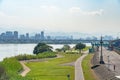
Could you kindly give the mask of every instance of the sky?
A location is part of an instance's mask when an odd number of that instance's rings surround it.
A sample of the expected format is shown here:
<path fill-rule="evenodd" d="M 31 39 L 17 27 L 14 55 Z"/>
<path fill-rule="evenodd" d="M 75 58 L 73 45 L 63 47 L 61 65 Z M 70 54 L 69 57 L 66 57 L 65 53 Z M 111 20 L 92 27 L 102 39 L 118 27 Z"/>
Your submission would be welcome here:
<path fill-rule="evenodd" d="M 21 31 L 26 32 L 37 32 L 42 30 L 52 32 L 72 32 L 91 33 L 116 33 L 116 34 L 120 32 L 120 0 L 0 0 L 0 31 L 13 30 Z"/>

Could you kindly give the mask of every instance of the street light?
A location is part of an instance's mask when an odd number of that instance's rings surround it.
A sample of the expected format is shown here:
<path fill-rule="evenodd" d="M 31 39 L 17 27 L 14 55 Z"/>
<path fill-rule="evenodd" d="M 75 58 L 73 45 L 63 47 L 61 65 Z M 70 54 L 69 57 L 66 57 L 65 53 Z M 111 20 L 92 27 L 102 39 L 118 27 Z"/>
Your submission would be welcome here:
<path fill-rule="evenodd" d="M 110 68 L 110 63 L 109 65 L 110 59 L 109 61 L 109 56 L 107 56 L 108 58 L 108 71 Z"/>
<path fill-rule="evenodd" d="M 102 51 L 102 46 L 103 42 L 102 37 L 101 35 L 100 45 L 101 43 L 101 51 L 100 60 L 100 64 L 104 64 Z"/>

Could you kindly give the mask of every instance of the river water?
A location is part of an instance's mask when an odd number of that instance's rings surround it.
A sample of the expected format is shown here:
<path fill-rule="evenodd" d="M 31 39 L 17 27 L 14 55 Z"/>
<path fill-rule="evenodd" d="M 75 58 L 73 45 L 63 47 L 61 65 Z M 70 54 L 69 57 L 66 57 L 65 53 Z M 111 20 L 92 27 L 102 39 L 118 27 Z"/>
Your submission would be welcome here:
<path fill-rule="evenodd" d="M 0 44 L 0 61 L 2 61 L 5 57 L 9 57 L 21 54 L 33 54 L 33 51 L 34 47 L 38 44 Z M 48 44 L 53 47 L 53 51 L 54 50 L 57 48 L 62 48 L 63 46 L 63 44 Z M 90 43 L 86 43 L 85 42 L 86 46 L 91 46 L 91 44 Z M 70 47 L 74 47 L 76 45 L 74 44 L 70 44 Z"/>

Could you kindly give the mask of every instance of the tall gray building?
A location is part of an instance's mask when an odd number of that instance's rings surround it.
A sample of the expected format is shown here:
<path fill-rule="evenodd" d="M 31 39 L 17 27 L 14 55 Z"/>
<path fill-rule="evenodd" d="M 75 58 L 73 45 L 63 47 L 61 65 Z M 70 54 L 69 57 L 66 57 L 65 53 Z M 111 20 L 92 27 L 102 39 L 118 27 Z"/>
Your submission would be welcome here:
<path fill-rule="evenodd" d="M 45 39 L 44 35 L 44 31 L 41 31 L 41 38 L 42 40 Z"/>
<path fill-rule="evenodd" d="M 29 39 L 29 33 L 26 33 L 26 39 Z"/>
<path fill-rule="evenodd" d="M 18 31 L 14 31 L 14 39 L 18 39 Z"/>

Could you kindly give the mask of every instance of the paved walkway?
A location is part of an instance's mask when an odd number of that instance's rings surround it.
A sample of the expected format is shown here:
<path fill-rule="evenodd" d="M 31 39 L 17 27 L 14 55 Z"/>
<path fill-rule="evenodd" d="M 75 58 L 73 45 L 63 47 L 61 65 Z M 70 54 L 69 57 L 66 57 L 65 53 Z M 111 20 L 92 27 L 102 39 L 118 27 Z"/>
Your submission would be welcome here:
<path fill-rule="evenodd" d="M 20 75 L 23 77 L 25 77 L 28 72 L 30 71 L 30 68 L 25 65 L 25 61 L 20 61 L 20 63 L 23 67 L 24 70 L 23 71 Z"/>
<path fill-rule="evenodd" d="M 114 51 L 110 51 L 104 48 L 103 49 L 103 57 L 106 67 L 107 67 L 117 75 L 115 76 L 120 76 L 120 55 L 118 54 Z M 115 71 L 114 68 L 114 64 L 115 66 Z M 109 55 L 109 59 L 108 57 Z"/>
<path fill-rule="evenodd" d="M 82 65 L 81 64 L 84 57 L 87 56 L 88 51 L 86 51 L 80 58 L 79 57 L 75 63 L 75 80 L 84 80 L 83 70 L 82 69 Z"/>

